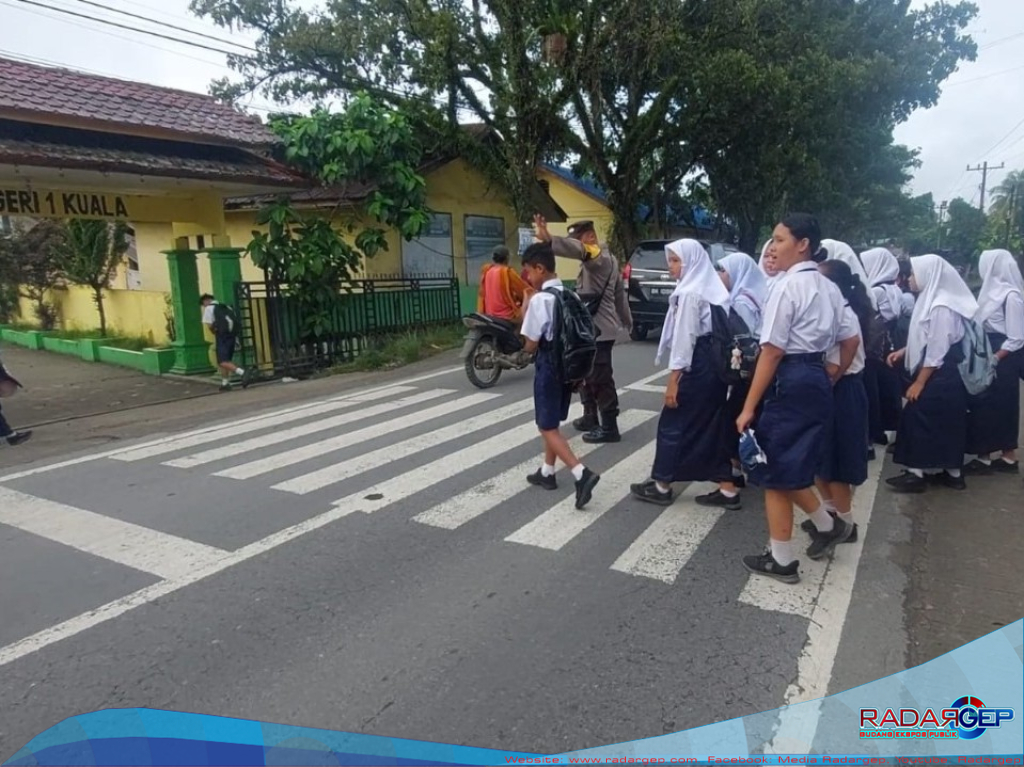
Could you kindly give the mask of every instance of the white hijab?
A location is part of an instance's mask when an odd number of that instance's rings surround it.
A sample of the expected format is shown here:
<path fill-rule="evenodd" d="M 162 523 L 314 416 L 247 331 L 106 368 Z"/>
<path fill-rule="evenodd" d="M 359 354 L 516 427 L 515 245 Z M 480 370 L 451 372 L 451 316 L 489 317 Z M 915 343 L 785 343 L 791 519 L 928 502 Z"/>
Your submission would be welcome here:
<path fill-rule="evenodd" d="M 820 243 L 827 253 L 827 259 L 841 261 L 847 264 L 851 270 L 863 283 L 871 301 L 873 309 L 877 310 L 877 298 L 872 290 L 863 264 L 853 249 L 847 243 L 830 239 L 825 239 Z"/>
<path fill-rule="evenodd" d="M 767 277 L 750 256 L 744 253 L 733 253 L 721 259 L 718 264 L 729 274 L 731 285 L 730 298 L 731 304 L 746 303 L 760 316 L 763 312 L 767 297 Z"/>
<path fill-rule="evenodd" d="M 664 324 L 655 363 L 660 364 L 663 354 L 672 347 L 680 302 L 685 294 L 691 293 L 713 304 L 717 304 L 728 310 L 729 306 L 729 293 L 714 268 L 708 254 L 700 243 L 691 239 L 680 239 L 666 246 L 666 262 L 670 254 L 677 256 L 682 262 L 683 271 L 682 276 L 669 300 L 669 307 Z"/>
<path fill-rule="evenodd" d="M 899 276 L 899 263 L 895 256 L 886 248 L 873 248 L 861 254 L 864 269 L 867 275 L 869 293 L 873 293 L 872 287 L 880 287 L 884 291 L 894 312 L 899 313 L 902 302 L 902 291 L 894 284 Z"/>
<path fill-rule="evenodd" d="M 905 364 L 910 373 L 916 371 L 922 363 L 925 354 L 927 329 L 934 308 L 943 306 L 960 315 L 966 321 L 970 321 L 978 312 L 978 303 L 958 272 L 944 259 L 937 255 L 930 254 L 911 258 L 913 274 L 919 291 L 910 325 Z"/>
<path fill-rule="evenodd" d="M 775 275 L 769 275 L 765 268 L 764 262 L 769 249 L 773 243 L 773 239 L 769 239 L 762 248 L 760 257 L 758 263 L 759 268 L 765 278 L 766 291 L 770 290 L 786 273 L 777 271 Z M 765 301 L 767 304 L 767 292 Z"/>
<path fill-rule="evenodd" d="M 980 255 L 979 269 L 983 282 L 978 298 L 980 308 L 974 318 L 982 324 L 1003 308 L 1008 296 L 1016 291 L 1024 299 L 1024 279 L 1018 266 L 1011 253 L 1005 250 L 986 250 Z"/>

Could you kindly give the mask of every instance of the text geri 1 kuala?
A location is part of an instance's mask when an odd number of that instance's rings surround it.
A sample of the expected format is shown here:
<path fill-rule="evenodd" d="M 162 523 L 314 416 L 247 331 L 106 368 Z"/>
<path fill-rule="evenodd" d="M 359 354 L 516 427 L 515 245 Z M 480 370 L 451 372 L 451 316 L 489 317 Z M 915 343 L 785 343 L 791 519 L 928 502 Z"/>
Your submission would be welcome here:
<path fill-rule="evenodd" d="M 0 215 L 46 216 L 66 218 L 85 217 L 116 219 L 129 219 L 129 210 L 122 196 L 92 193 L 70 192 L 41 192 L 11 189 L 1 189 L 0 194 Z"/>

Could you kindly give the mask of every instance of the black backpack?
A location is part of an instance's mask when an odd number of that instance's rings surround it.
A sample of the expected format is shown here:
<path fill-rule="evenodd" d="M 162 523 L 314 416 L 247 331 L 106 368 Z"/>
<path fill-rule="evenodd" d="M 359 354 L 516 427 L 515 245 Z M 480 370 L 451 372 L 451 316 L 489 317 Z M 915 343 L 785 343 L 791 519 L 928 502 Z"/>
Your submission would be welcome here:
<path fill-rule="evenodd" d="M 893 347 L 893 343 L 888 326 L 876 311 L 872 316 L 869 328 L 869 334 L 865 351 L 866 358 L 877 361 L 884 361 Z"/>
<path fill-rule="evenodd" d="M 760 348 L 758 340 L 751 332 L 741 317 L 731 308 L 728 313 L 719 305 L 710 304 L 712 320 L 712 356 L 716 374 L 724 383 L 733 386 L 752 380 Z"/>
<path fill-rule="evenodd" d="M 597 352 L 597 331 L 592 317 L 586 306 L 576 293 L 568 289 L 558 290 L 550 288 L 545 291 L 555 297 L 554 315 L 554 348 L 561 378 L 564 383 L 573 385 L 583 381 L 591 375 Z"/>
<path fill-rule="evenodd" d="M 214 305 L 214 320 L 213 325 L 214 333 L 218 335 L 229 335 L 237 337 L 240 329 L 237 318 L 232 308 L 223 304 L 218 303 Z"/>

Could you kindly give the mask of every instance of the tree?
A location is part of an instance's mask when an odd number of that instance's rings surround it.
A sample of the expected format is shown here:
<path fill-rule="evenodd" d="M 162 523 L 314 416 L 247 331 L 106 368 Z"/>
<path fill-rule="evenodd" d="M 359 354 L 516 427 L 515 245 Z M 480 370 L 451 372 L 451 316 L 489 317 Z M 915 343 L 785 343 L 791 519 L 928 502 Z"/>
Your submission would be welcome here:
<path fill-rule="evenodd" d="M 248 250 L 255 264 L 266 271 L 270 278 L 285 285 L 299 305 L 305 333 L 317 338 L 329 331 L 331 310 L 343 285 L 361 265 L 387 247 L 385 226 L 397 229 L 407 241 L 417 236 L 428 222 L 425 180 L 416 172 L 424 157 L 410 121 L 400 113 L 386 109 L 365 93 L 358 94 L 345 112 L 336 115 L 320 109 L 308 117 L 288 116 L 273 119 L 270 126 L 283 141 L 285 158 L 319 182 L 338 191 L 365 190 L 366 196 L 360 205 L 336 208 L 330 215 L 303 215 L 285 198 L 263 209 L 257 223 L 267 226 L 267 232 L 255 231 Z M 355 237 L 351 244 L 339 231 L 339 227 Z M 363 225 L 367 217 L 377 222 L 378 226 Z"/>
<path fill-rule="evenodd" d="M 53 328 L 57 319 L 54 307 L 46 301 L 48 292 L 57 284 L 61 275 L 59 254 L 64 242 L 65 231 L 61 222 L 50 220 L 40 220 L 27 229 L 19 229 L 7 237 L 0 238 L 0 284 L 8 286 L 8 302 L 13 304 L 12 309 L 17 307 L 17 298 L 24 297 L 32 303 L 34 313 L 42 329 L 49 330 Z"/>
<path fill-rule="evenodd" d="M 992 202 L 989 212 L 989 232 L 986 238 L 986 245 L 990 247 L 1008 249 L 1019 254 L 1024 250 L 1024 170 L 1017 170 L 1009 173 L 1001 183 L 992 190 Z"/>
<path fill-rule="evenodd" d="M 58 252 L 58 262 L 62 273 L 70 282 L 90 288 L 98 311 L 101 336 L 107 336 L 107 324 L 103 292 L 113 278 L 129 246 L 127 225 L 121 222 L 111 223 L 100 220 L 73 219 L 67 222 L 65 234 Z"/>
<path fill-rule="evenodd" d="M 956 198 L 949 203 L 946 220 L 943 226 L 942 246 L 952 252 L 952 260 L 957 263 L 966 266 L 972 263 L 980 250 L 987 223 L 987 217 L 981 210 L 961 198 Z"/>

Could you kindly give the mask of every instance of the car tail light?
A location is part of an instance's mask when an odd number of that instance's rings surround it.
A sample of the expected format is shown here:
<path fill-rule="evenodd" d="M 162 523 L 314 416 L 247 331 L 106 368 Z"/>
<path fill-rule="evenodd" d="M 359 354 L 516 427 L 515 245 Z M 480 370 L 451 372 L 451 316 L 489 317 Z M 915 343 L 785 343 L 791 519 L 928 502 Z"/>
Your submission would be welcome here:
<path fill-rule="evenodd" d="M 632 268 L 630 264 L 627 264 L 623 270 L 622 276 L 627 283 L 631 277 Z"/>

